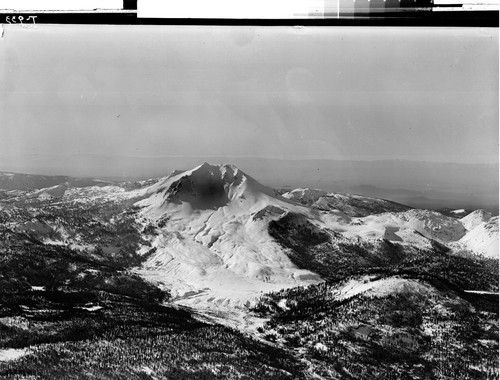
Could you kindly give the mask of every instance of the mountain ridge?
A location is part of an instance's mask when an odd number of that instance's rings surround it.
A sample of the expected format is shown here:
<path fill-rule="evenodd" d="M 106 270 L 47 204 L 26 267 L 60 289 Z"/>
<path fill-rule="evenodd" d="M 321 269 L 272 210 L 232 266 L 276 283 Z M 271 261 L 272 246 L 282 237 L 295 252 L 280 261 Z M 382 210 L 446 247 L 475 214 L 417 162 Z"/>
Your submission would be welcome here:
<path fill-rule="evenodd" d="M 332 191 L 354 193 L 388 199 L 419 208 L 431 208 L 435 209 L 444 207 L 476 209 L 485 208 L 498 215 L 498 164 L 472 164 L 438 163 L 397 160 L 365 161 L 333 160 L 288 160 L 276 159 L 225 157 L 213 157 L 210 161 L 220 163 L 229 161 L 250 173 L 258 173 L 257 179 L 261 182 L 279 188 L 290 184 L 293 188 L 313 186 Z M 57 175 L 68 174 L 80 177 L 94 177 L 119 181 L 143 179 L 162 176 L 165 172 L 181 168 L 188 169 L 197 165 L 206 158 L 196 157 L 172 157 L 148 158 L 80 155 L 73 157 L 39 155 L 26 157 L 3 157 L 0 161 L 0 170 Z"/>

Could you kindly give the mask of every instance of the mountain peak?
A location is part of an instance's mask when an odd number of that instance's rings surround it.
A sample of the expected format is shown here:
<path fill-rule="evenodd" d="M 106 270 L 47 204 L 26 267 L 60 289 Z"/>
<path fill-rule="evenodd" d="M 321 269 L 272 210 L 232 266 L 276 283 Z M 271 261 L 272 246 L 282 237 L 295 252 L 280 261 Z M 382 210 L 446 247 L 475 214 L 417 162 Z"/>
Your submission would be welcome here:
<path fill-rule="evenodd" d="M 179 174 L 171 183 L 166 192 L 166 201 L 174 203 L 179 203 L 186 202 L 191 204 L 193 208 L 202 209 L 215 209 L 226 205 L 229 201 L 225 182 L 224 182 L 220 166 L 211 165 L 206 162 L 192 170 Z"/>
<path fill-rule="evenodd" d="M 207 172 L 212 174 L 217 175 L 221 174 L 223 176 L 227 174 L 232 177 L 241 171 L 234 165 L 228 164 L 222 164 L 216 165 L 212 164 L 205 162 L 198 166 L 193 169 L 186 172 L 186 176 L 196 172 Z"/>
<path fill-rule="evenodd" d="M 204 169 L 208 170 L 212 170 L 219 167 L 218 165 L 213 165 L 207 162 L 204 162 L 204 163 L 196 167 L 194 170 Z"/>
<path fill-rule="evenodd" d="M 259 209 L 271 202 L 292 203 L 278 195 L 271 189 L 263 185 L 232 164 L 221 164 L 215 165 L 205 162 L 192 169 L 180 172 L 176 171 L 151 187 L 146 193 L 155 194 L 154 198 L 143 201 L 144 205 L 149 205 L 161 213 L 169 207 L 177 205 L 193 210 L 215 210 L 222 207 L 231 205 L 236 208 L 255 209 Z"/>

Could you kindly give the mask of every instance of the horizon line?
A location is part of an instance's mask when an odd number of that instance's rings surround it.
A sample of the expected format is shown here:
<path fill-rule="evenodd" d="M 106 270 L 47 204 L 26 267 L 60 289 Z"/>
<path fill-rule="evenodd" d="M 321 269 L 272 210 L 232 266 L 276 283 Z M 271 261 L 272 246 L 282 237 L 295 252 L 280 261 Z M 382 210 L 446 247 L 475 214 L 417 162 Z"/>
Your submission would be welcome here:
<path fill-rule="evenodd" d="M 279 161 L 317 161 L 360 162 L 382 162 L 395 161 L 404 162 L 427 163 L 451 164 L 460 165 L 490 165 L 500 165 L 500 161 L 490 162 L 467 162 L 436 160 L 431 160 L 411 158 L 357 158 L 353 159 L 349 158 L 304 157 L 298 158 L 286 158 L 263 156 L 221 156 L 211 155 L 189 156 L 177 155 L 155 156 L 114 155 L 110 155 L 99 153 L 87 153 L 65 154 L 52 153 L 48 154 L 30 153 L 32 154 L 8 155 L 4 155 L 0 154 L 1 158 L 41 157 L 76 157 L 80 156 L 91 157 L 114 158 L 143 159 L 157 160 L 166 159 L 194 159 L 204 161 L 211 159 L 225 159 L 229 160 L 234 159 L 272 160 Z"/>

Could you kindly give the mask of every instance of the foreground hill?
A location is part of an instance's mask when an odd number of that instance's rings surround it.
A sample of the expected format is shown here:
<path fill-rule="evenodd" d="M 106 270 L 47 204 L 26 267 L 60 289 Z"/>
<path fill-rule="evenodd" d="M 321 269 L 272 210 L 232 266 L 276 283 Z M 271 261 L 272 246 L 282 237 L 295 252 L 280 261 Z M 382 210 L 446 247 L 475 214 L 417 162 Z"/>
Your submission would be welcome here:
<path fill-rule="evenodd" d="M 469 298 L 452 290 L 440 281 L 402 276 L 357 276 L 335 283 L 312 286 L 308 289 L 298 288 L 269 294 L 263 297 L 254 310 L 261 315 L 270 316 L 270 320 L 259 330 L 262 337 L 298 353 L 310 361 L 310 371 L 324 378 L 333 379 L 493 379 L 498 377 L 498 304 L 480 296 Z"/>

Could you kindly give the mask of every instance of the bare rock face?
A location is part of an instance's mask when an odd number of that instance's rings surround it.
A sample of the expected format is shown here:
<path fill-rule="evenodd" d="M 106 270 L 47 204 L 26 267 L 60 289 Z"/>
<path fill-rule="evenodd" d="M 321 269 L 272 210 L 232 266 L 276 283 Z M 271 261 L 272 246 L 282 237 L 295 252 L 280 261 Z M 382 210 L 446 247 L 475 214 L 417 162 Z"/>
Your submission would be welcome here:
<path fill-rule="evenodd" d="M 166 194 L 167 200 L 174 203 L 189 202 L 194 208 L 201 209 L 216 209 L 229 203 L 229 198 L 221 178 L 216 176 L 213 170 L 195 171 L 191 175 L 182 177 L 171 184 Z"/>

